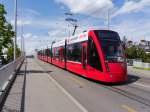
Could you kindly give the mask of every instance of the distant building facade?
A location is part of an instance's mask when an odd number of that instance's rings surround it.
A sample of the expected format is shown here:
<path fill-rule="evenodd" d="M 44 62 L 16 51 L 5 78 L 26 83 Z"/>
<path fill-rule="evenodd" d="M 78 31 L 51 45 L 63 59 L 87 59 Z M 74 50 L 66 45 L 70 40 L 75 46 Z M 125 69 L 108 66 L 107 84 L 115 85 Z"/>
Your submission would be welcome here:
<path fill-rule="evenodd" d="M 135 46 L 139 49 L 143 49 L 146 53 L 150 53 L 150 41 L 142 40 L 139 42 L 133 42 L 132 40 L 128 40 L 130 41 L 127 41 L 126 46 L 127 48 L 131 48 L 129 47 Z"/>

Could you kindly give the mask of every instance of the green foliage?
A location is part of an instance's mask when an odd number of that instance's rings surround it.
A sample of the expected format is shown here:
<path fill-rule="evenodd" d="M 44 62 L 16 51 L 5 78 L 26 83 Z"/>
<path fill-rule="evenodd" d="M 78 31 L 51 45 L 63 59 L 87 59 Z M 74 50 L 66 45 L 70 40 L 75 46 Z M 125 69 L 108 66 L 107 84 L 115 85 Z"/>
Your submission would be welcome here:
<path fill-rule="evenodd" d="M 144 62 L 146 62 L 150 63 L 150 53 L 146 54 L 148 53 L 144 53 L 146 52 L 142 49 L 138 49 L 134 46 L 131 47 L 126 49 L 125 52 L 127 58 L 130 59 L 140 59 Z"/>
<path fill-rule="evenodd" d="M 20 57 L 21 56 L 21 52 L 20 48 L 17 47 L 16 54 L 17 57 Z"/>
<path fill-rule="evenodd" d="M 6 20 L 5 15 L 7 14 L 5 10 L 4 5 L 0 4 L 0 58 L 3 59 L 3 50 L 4 48 L 8 48 L 10 50 L 9 48 L 12 47 L 13 43 L 12 40 L 12 38 L 15 34 L 13 30 L 12 32 L 13 27 L 12 29 L 11 23 L 10 25 Z"/>
<path fill-rule="evenodd" d="M 13 51 L 13 47 L 12 46 L 8 48 L 7 55 L 7 61 L 9 62 L 13 61 L 13 53 L 14 55 Z M 19 48 L 17 47 L 16 53 L 17 51 L 16 55 L 18 58 L 21 54 L 21 52 Z"/>
<path fill-rule="evenodd" d="M 143 60 L 143 62 L 146 62 L 150 63 L 150 53 L 149 53 L 147 54 L 146 54 Z"/>
<path fill-rule="evenodd" d="M 135 49 L 138 49 L 134 46 L 131 47 L 126 49 L 125 52 L 127 58 L 130 59 L 136 59 L 137 57 L 137 50 Z"/>
<path fill-rule="evenodd" d="M 9 47 L 7 53 L 7 59 L 9 62 L 13 61 L 13 47 Z"/>

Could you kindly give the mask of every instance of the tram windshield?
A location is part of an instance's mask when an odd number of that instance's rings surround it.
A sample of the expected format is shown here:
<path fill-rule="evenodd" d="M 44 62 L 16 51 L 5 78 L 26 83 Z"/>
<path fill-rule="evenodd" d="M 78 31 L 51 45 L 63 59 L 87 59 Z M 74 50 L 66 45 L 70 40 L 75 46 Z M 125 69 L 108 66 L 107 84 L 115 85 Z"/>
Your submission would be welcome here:
<path fill-rule="evenodd" d="M 112 62 L 123 62 L 124 60 L 124 56 L 122 44 L 119 36 L 118 33 L 111 31 L 95 31 L 97 37 L 101 46 L 102 51 L 104 56 L 105 61 Z"/>

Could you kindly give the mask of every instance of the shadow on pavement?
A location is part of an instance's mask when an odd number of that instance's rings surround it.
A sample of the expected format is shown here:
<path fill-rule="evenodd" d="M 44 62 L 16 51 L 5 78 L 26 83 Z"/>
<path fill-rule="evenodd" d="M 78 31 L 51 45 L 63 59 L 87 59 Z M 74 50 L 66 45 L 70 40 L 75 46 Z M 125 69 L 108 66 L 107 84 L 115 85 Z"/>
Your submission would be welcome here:
<path fill-rule="evenodd" d="M 131 84 L 139 80 L 141 78 L 137 76 L 135 76 L 128 74 L 128 79 L 126 81 L 114 83 L 109 83 L 97 81 L 89 79 L 87 79 L 96 83 L 108 86 L 118 86 Z"/>
<path fill-rule="evenodd" d="M 35 74 L 38 73 L 51 73 L 53 71 L 49 71 L 37 70 L 28 70 L 27 69 L 26 74 L 35 73 Z"/>
<path fill-rule="evenodd" d="M 27 66 L 27 62 L 26 60 L 25 64 L 26 62 L 25 69 L 24 71 L 20 71 L 20 75 L 23 74 L 24 74 L 24 81 L 22 91 L 22 96 L 21 103 L 20 112 L 24 112 L 25 102 L 25 95 L 26 81 L 26 74 Z"/>
<path fill-rule="evenodd" d="M 106 83 L 108 82 L 103 82 L 92 79 L 90 79 L 86 77 L 84 77 L 75 73 L 68 71 L 71 73 L 76 76 L 83 78 L 95 83 L 107 86 L 118 86 L 131 84 L 139 80 L 140 78 L 140 77 L 129 74 L 128 75 L 128 79 L 126 81 L 114 83 L 108 83 L 110 82 Z"/>

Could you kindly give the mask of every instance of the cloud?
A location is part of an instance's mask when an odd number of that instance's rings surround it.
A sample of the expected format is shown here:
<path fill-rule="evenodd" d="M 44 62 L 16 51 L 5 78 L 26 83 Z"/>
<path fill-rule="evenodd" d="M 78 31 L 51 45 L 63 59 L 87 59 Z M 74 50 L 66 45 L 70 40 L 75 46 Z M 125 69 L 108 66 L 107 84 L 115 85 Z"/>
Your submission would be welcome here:
<path fill-rule="evenodd" d="M 55 3 L 60 3 L 66 6 L 70 9 L 71 12 L 76 14 L 76 13 L 92 16 L 100 18 L 105 18 L 107 15 L 108 10 L 110 10 L 111 14 L 111 17 L 115 17 L 121 14 L 125 14 L 141 11 L 146 7 L 150 6 L 150 0 L 125 0 L 124 4 L 120 7 L 122 8 L 117 8 L 113 2 L 113 0 L 54 0 L 57 2 Z"/>
<path fill-rule="evenodd" d="M 124 21 L 126 20 L 122 21 L 121 23 L 112 25 L 112 29 L 119 32 L 119 33 L 121 37 L 126 36 L 129 38 L 127 39 L 131 39 L 135 41 L 139 41 L 139 40 L 144 38 L 148 40 L 150 40 L 150 30 L 149 32 L 150 27 L 150 23 L 148 21 L 144 20 L 137 20 L 136 22 L 134 21 Z"/>
<path fill-rule="evenodd" d="M 51 38 L 48 36 L 43 36 L 35 35 L 29 32 L 29 33 L 24 34 L 23 37 L 24 35 L 25 45 L 25 50 L 27 54 L 28 55 L 33 54 L 35 49 L 43 49 L 43 47 L 47 47 L 51 42 Z M 17 42 L 20 48 L 21 44 L 20 46 L 21 42 L 21 37 L 18 37 L 18 41 Z"/>
<path fill-rule="evenodd" d="M 122 7 L 117 11 L 116 12 L 113 16 L 116 16 L 122 14 L 131 13 L 141 11 L 143 11 L 141 10 L 148 6 L 150 6 L 150 0 L 129 0 L 127 1 L 126 1 Z"/>
<path fill-rule="evenodd" d="M 33 37 L 32 33 L 27 33 L 22 35 L 25 36 L 23 37 L 28 38 Z"/>
<path fill-rule="evenodd" d="M 61 3 L 65 5 L 69 8 L 72 13 L 78 13 L 82 14 L 95 16 L 104 15 L 107 11 L 109 9 L 113 8 L 113 4 L 112 0 L 54 0 L 58 3 Z"/>
<path fill-rule="evenodd" d="M 23 20 L 20 19 L 18 20 L 17 21 L 17 25 L 20 26 L 31 25 L 31 21 L 29 20 L 21 19 Z M 14 24 L 14 20 L 11 20 L 10 22 L 13 26 Z"/>
<path fill-rule="evenodd" d="M 25 29 L 24 27 L 26 33 L 24 35 L 26 44 L 26 48 L 27 54 L 32 54 L 34 51 L 34 49 L 42 49 L 55 40 L 56 41 L 60 40 L 65 37 L 69 37 L 69 31 L 71 36 L 73 31 L 73 27 L 72 26 L 68 27 L 68 23 L 64 22 L 65 18 L 57 16 L 58 19 L 51 19 L 42 17 L 39 13 L 31 9 L 29 9 L 26 14 L 22 20 L 18 20 L 18 25 L 24 25 Z M 69 8 L 72 13 L 88 15 L 87 17 L 91 16 L 98 17 L 98 18 L 103 17 L 107 14 L 108 8 L 114 11 L 114 15 L 115 19 L 119 19 L 116 16 L 131 13 L 137 11 L 145 11 L 145 7 L 149 6 L 150 2 L 150 0 L 126 0 L 123 5 L 119 8 L 118 9 L 112 1 L 114 0 L 54 0 L 58 3 L 62 3 L 61 7 L 66 6 Z M 118 31 L 122 38 L 125 34 L 128 37 L 133 38 L 133 40 L 138 40 L 144 37 L 149 40 L 150 40 L 150 30 L 149 32 L 150 26 L 149 20 L 148 18 L 144 20 L 145 19 L 139 18 L 140 19 L 135 21 L 133 20 L 127 19 L 123 17 L 123 19 L 117 21 L 121 22 L 119 23 L 113 23 L 112 19 L 111 27 L 113 30 Z M 84 30 L 95 28 L 106 29 L 106 25 L 102 22 L 103 20 L 96 19 L 92 17 L 90 17 L 90 18 L 83 21 L 79 24 L 79 28 L 77 29 L 77 33 L 81 33 Z"/>
<path fill-rule="evenodd" d="M 26 12 L 31 14 L 32 15 L 39 16 L 40 14 L 40 13 L 32 9 L 26 9 Z"/>

